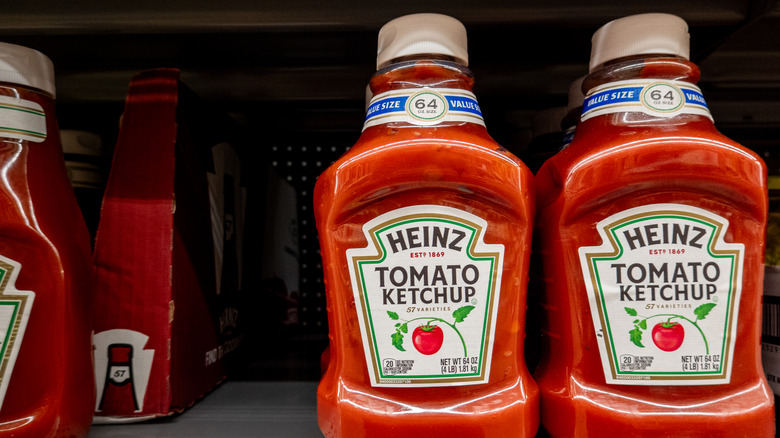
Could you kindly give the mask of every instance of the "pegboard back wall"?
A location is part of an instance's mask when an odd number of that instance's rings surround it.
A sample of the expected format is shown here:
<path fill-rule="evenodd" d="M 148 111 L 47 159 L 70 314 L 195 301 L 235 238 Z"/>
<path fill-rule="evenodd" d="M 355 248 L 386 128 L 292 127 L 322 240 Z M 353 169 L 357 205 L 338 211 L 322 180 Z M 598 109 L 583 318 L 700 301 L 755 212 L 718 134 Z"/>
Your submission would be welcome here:
<path fill-rule="evenodd" d="M 306 335 L 326 336 L 328 332 L 324 280 L 316 226 L 313 209 L 313 192 L 316 181 L 320 174 L 350 148 L 354 139 L 335 140 L 318 144 L 276 144 L 270 147 L 270 165 L 277 175 L 292 185 L 295 189 L 297 200 L 300 283 L 299 306 L 299 333 Z"/>

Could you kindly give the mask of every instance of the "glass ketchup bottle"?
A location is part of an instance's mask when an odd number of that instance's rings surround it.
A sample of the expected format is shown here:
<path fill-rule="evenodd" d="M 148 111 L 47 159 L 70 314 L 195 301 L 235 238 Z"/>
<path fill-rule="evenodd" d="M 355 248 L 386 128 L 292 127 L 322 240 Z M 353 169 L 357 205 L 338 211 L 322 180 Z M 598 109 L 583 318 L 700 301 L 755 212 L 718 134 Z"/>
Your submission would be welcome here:
<path fill-rule="evenodd" d="M 773 400 L 761 368 L 759 348 L 764 239 L 767 216 L 766 166 L 758 156 L 718 132 L 698 86 L 699 70 L 689 59 L 688 25 L 680 17 L 664 14 L 642 14 L 612 21 L 594 33 L 590 70 L 582 88 L 586 93 L 581 120 L 571 145 L 545 163 L 537 174 L 538 242 L 542 252 L 546 290 L 542 306 L 546 310 L 543 359 L 535 374 L 541 390 L 542 426 L 553 437 L 618 436 L 645 437 L 773 437 L 775 433 Z"/>
<path fill-rule="evenodd" d="M 473 78 L 467 66 L 466 30 L 455 18 L 433 14 L 416 14 L 392 20 L 379 31 L 378 70 L 370 82 L 372 94 L 362 134 L 356 144 L 320 176 L 315 187 L 314 200 L 327 292 L 330 343 L 329 364 L 318 388 L 318 418 L 320 427 L 326 437 L 531 437 L 538 429 L 538 390 L 523 359 L 527 272 L 534 205 L 531 171 L 488 136 L 473 90 Z"/>
<path fill-rule="evenodd" d="M 90 237 L 68 178 L 60 142 L 54 102 L 55 92 L 53 65 L 45 55 L 25 47 L 0 43 L 0 127 L 0 166 L 3 177 L 0 181 L 0 328 L 4 340 L 0 352 L 0 436 L 50 437 L 55 436 L 85 436 L 91 423 L 95 397 L 91 352 L 89 306 L 93 286 Z"/>

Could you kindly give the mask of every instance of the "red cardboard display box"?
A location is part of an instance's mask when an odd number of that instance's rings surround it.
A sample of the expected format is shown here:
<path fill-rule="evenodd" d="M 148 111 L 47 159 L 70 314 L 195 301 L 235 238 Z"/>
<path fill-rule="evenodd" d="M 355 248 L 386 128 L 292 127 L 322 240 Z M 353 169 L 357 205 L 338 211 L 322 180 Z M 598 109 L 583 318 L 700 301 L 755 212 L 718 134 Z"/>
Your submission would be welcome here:
<path fill-rule="evenodd" d="M 95 423 L 135 421 L 182 411 L 223 381 L 242 341 L 240 314 L 245 192 L 242 184 L 237 129 L 228 116 L 211 108 L 180 82 L 178 70 L 162 69 L 140 73 L 131 81 L 104 198 L 94 252 L 98 280 L 94 317 L 95 377 L 98 390 Z"/>

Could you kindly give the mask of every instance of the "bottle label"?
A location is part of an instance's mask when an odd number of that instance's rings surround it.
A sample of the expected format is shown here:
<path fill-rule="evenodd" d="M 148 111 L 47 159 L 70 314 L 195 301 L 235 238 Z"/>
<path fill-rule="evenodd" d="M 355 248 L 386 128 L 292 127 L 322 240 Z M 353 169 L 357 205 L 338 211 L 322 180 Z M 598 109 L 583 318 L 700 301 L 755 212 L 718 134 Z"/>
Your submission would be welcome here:
<path fill-rule="evenodd" d="M 21 265 L 14 261 L 0 256 L 0 408 L 1 408 L 8 388 L 14 367 L 24 336 L 35 296 L 34 292 L 26 291 L 20 291 L 15 288 L 15 284 Z"/>
<path fill-rule="evenodd" d="M 368 107 L 363 130 L 375 125 L 394 122 L 402 122 L 420 126 L 431 126 L 446 122 L 464 122 L 475 123 L 485 126 L 481 110 L 474 94 L 466 90 L 442 88 L 414 88 L 410 89 L 396 90 L 378 94 L 371 99 Z"/>
<path fill-rule="evenodd" d="M 654 117 L 669 118 L 684 114 L 700 115 L 712 119 L 711 115 L 700 89 L 691 83 L 680 81 L 652 79 L 635 79 L 631 80 L 620 81 L 603 84 L 589 91 L 584 100 L 581 122 L 596 116 L 607 114 L 630 112 L 640 112 Z"/>
<path fill-rule="evenodd" d="M 499 244 L 486 244 L 483 240 L 488 224 L 482 218 L 455 208 L 431 205 L 421 205 L 397 209 L 375 218 L 362 227 L 368 243 L 368 247 L 349 249 L 346 253 L 367 365 L 373 386 L 422 387 L 480 384 L 488 382 L 499 298 L 504 247 Z"/>
<path fill-rule="evenodd" d="M 3 137 L 24 140 L 37 143 L 43 142 L 47 138 L 46 119 L 46 115 L 42 107 L 38 104 L 31 101 L 4 96 L 0 96 L 0 137 Z"/>
<path fill-rule="evenodd" d="M 706 210 L 681 204 L 655 204 L 630 209 L 616 214 L 598 223 L 597 229 L 603 242 L 601 246 L 579 248 L 579 254 L 606 381 L 611 384 L 646 385 L 709 385 L 730 383 L 742 281 L 744 244 L 724 242 L 729 224 L 728 220 Z"/>

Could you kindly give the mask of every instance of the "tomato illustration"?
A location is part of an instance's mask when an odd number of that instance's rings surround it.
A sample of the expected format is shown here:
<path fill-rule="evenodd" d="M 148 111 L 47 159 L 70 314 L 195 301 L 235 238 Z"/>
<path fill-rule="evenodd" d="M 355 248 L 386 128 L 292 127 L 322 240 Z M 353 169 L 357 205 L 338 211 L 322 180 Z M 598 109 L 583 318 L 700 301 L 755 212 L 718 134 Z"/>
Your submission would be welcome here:
<path fill-rule="evenodd" d="M 427 355 L 432 355 L 439 351 L 443 343 L 443 332 L 440 327 L 432 325 L 423 325 L 418 327 L 413 331 L 412 338 L 413 346 L 421 353 Z"/>
<path fill-rule="evenodd" d="M 656 346 L 661 350 L 669 352 L 678 349 L 682 344 L 684 337 L 684 330 L 682 325 L 676 322 L 670 322 L 666 321 L 655 325 L 652 331 L 652 339 Z"/>

